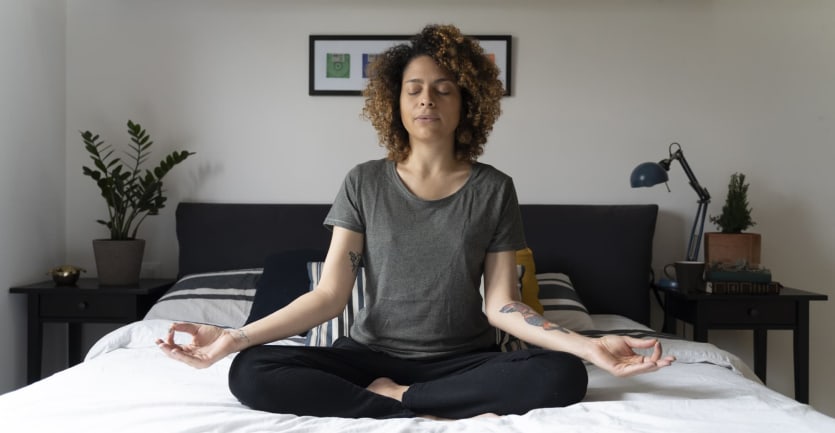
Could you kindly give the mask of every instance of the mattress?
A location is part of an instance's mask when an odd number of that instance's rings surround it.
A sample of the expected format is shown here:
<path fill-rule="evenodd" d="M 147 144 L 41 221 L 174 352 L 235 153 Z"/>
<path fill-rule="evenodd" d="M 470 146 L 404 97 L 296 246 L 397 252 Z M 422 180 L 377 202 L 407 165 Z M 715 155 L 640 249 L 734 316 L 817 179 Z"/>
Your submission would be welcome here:
<path fill-rule="evenodd" d="M 148 319 L 121 327 L 100 339 L 88 353 L 85 362 L 21 389 L 0 396 L 0 420 L 3 432 L 241 432 L 481 432 L 699 432 L 835 432 L 835 420 L 765 387 L 739 358 L 708 343 L 699 343 L 673 338 L 660 338 L 665 351 L 679 358 L 672 366 L 653 373 L 618 379 L 588 364 L 589 390 L 582 403 L 563 408 L 539 409 L 520 415 L 450 421 L 419 419 L 396 419 L 388 420 L 327 418 L 268 413 L 249 409 L 238 402 L 227 388 L 227 373 L 234 354 L 206 369 L 198 370 L 167 358 L 154 344 L 154 339 L 165 335 L 171 321 L 158 319 Z M 620 316 L 593 315 L 596 331 L 652 335 L 651 329 Z M 287 345 L 305 344 L 299 337 L 273 343 Z M 189 336 L 177 334 L 177 340 L 184 343 Z"/>

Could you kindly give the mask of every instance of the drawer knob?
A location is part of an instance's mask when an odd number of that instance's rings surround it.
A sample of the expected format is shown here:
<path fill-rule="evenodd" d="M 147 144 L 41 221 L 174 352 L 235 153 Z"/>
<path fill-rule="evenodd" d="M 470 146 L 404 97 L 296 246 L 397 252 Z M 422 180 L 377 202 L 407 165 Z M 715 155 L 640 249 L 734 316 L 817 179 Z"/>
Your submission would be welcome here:
<path fill-rule="evenodd" d="M 88 308 L 88 304 L 86 301 L 82 301 L 77 304 L 77 308 L 80 310 L 85 310 Z"/>
<path fill-rule="evenodd" d="M 749 308 L 748 311 L 748 315 L 751 317 L 756 317 L 759 315 L 759 311 L 755 308 Z"/>

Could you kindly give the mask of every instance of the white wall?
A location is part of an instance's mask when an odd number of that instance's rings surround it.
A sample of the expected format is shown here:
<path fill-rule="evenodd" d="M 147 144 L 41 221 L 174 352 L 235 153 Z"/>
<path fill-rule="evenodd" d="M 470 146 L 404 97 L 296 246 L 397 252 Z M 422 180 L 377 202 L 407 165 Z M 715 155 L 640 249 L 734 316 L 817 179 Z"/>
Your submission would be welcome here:
<path fill-rule="evenodd" d="M 25 385 L 26 311 L 26 296 L 8 294 L 8 287 L 44 279 L 46 271 L 62 262 L 64 254 L 65 230 L 64 165 L 66 153 L 64 136 L 65 124 L 64 40 L 65 28 L 65 2 L 49 0 L 1 0 L 0 5 L 0 105 L 0 199 L 0 348 L 0 393 Z"/>
<path fill-rule="evenodd" d="M 829 276 L 835 257 L 835 203 L 828 166 L 835 156 L 835 86 L 835 3 L 824 0 L 679 0 L 517 1 L 512 8 L 497 0 L 401 2 L 374 0 L 348 1 L 76 0 L 67 3 L 66 91 L 66 236 L 67 260 L 93 269 L 90 239 L 106 235 L 94 221 L 105 211 L 92 182 L 80 173 L 86 160 L 77 131 L 90 128 L 112 142 L 126 142 L 124 123 L 129 118 L 144 124 L 157 142 L 157 155 L 174 148 L 186 148 L 199 153 L 176 170 L 167 183 L 172 206 L 144 226 L 140 234 L 149 241 L 145 260 L 158 264 L 158 275 L 176 274 L 173 205 L 181 200 L 257 202 L 330 202 L 345 172 L 355 163 L 384 155 L 370 126 L 359 118 L 360 97 L 308 97 L 308 34 L 410 34 L 430 22 L 454 23 L 470 34 L 513 34 L 513 96 L 504 99 L 503 112 L 482 159 L 513 175 L 523 203 L 659 203 L 662 209 L 656 239 L 655 268 L 682 256 L 696 199 L 680 169 L 672 169 L 669 194 L 664 188 L 630 190 L 627 178 L 636 163 L 663 158 L 671 141 L 679 141 L 700 181 L 715 197 L 709 213 L 719 213 L 729 175 L 738 170 L 749 175 L 756 230 L 764 235 L 763 262 L 787 285 L 835 295 Z M 835 350 L 827 331 L 835 326 L 835 302 L 812 304 L 811 402 L 815 407 L 835 416 L 835 379 L 825 371 L 835 360 Z M 792 396 L 791 338 L 782 330 L 769 336 L 769 385 Z M 711 340 L 751 361 L 750 332 L 712 331 Z"/>

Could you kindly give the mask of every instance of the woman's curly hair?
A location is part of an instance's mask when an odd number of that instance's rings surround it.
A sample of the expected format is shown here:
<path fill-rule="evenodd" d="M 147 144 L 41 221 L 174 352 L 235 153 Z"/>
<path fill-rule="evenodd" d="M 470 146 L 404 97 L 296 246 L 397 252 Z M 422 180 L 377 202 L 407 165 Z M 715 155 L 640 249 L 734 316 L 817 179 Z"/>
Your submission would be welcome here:
<path fill-rule="evenodd" d="M 400 101 L 403 73 L 409 62 L 416 57 L 427 55 L 453 76 L 461 92 L 462 109 L 460 122 L 456 130 L 455 145 L 455 157 L 459 160 L 475 161 L 483 152 L 483 147 L 494 124 L 501 112 L 500 101 L 504 93 L 503 86 L 498 77 L 498 69 L 492 60 L 486 56 L 477 41 L 463 35 L 456 27 L 449 25 L 429 25 L 411 39 L 409 44 L 397 45 L 380 54 L 369 67 L 370 80 L 363 92 L 365 103 L 362 113 L 372 124 L 377 131 L 380 142 L 388 151 L 388 158 L 399 162 L 405 160 L 410 153 L 409 136 L 401 120 Z"/>

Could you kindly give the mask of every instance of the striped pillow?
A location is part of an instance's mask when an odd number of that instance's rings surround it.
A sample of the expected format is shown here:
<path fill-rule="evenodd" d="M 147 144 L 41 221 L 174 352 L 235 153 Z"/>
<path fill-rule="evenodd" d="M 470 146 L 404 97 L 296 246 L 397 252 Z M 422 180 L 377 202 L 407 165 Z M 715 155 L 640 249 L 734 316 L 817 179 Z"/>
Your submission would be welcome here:
<path fill-rule="evenodd" d="M 243 326 L 250 312 L 256 289 L 256 283 L 262 273 L 262 268 L 195 274 L 182 277 L 153 305 L 146 315 L 144 319 L 158 319 L 208 324 L 222 327 L 235 328 Z"/>
<path fill-rule="evenodd" d="M 539 299 L 544 309 L 543 316 L 550 321 L 575 331 L 581 331 L 593 328 L 593 322 L 586 308 L 575 290 L 569 277 L 562 273 L 543 273 L 537 275 L 539 287 Z"/>
<path fill-rule="evenodd" d="M 306 346 L 330 347 L 337 338 L 350 335 L 350 328 L 352 324 L 356 313 L 364 307 L 365 289 L 365 281 L 364 269 L 360 268 L 355 281 L 349 301 L 341 314 L 336 317 L 321 324 L 311 329 L 308 333 L 305 342 Z M 308 262 L 307 267 L 310 280 L 310 290 L 316 289 L 319 283 L 324 262 Z"/>

